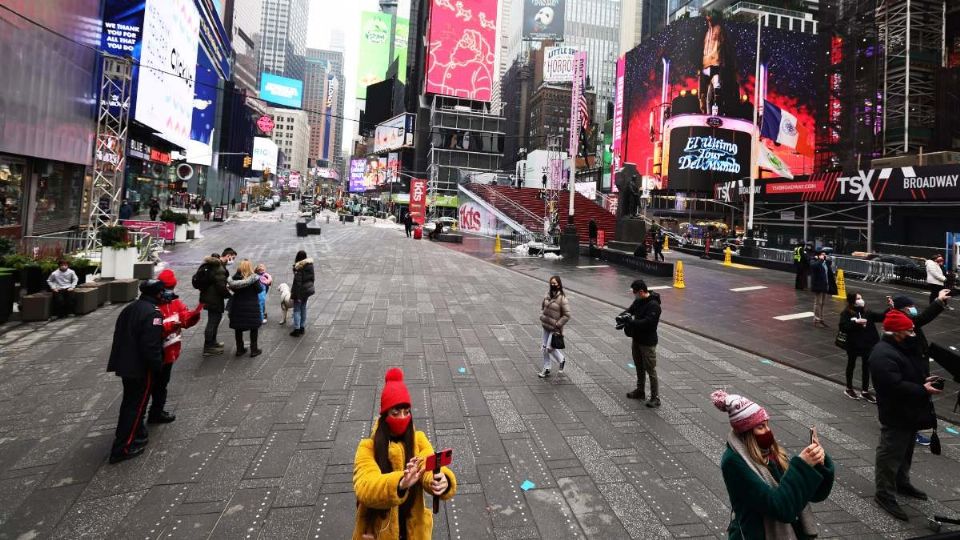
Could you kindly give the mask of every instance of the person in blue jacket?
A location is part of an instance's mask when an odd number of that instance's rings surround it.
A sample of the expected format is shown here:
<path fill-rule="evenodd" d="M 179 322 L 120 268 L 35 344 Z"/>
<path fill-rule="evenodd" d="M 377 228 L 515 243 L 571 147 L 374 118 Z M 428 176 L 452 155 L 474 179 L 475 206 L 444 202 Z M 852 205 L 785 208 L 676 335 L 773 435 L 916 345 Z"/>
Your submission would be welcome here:
<path fill-rule="evenodd" d="M 814 430 L 810 442 L 798 455 L 788 459 L 786 453 L 778 443 L 769 425 L 769 416 L 764 408 L 744 397 L 718 390 L 710 395 L 715 406 L 728 414 L 732 429 L 727 438 L 727 446 L 721 458 L 720 466 L 731 503 L 732 515 L 727 531 L 729 539 L 808 539 L 818 536 L 816 523 L 808 503 L 824 501 L 830 494 L 834 481 L 834 464 L 819 443 Z"/>

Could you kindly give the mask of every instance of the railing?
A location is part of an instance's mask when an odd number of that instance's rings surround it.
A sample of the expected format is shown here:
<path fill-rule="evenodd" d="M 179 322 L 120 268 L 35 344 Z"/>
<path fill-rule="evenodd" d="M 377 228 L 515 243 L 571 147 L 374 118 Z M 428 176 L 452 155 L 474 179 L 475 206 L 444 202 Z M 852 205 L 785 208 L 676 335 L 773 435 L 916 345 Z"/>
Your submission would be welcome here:
<path fill-rule="evenodd" d="M 87 233 L 83 231 L 65 231 L 47 235 L 35 236 L 25 236 L 20 239 L 18 252 L 35 258 L 48 257 L 57 257 L 82 251 L 86 247 Z"/>
<path fill-rule="evenodd" d="M 525 227 L 534 231 L 544 231 L 544 218 L 535 214 L 523 206 L 508 198 L 486 185 L 482 184 L 470 184 L 470 188 L 476 193 L 492 204 L 498 209 L 506 214 Z"/>
<path fill-rule="evenodd" d="M 846 256 L 832 256 L 834 269 L 842 269 L 846 277 L 857 278 L 866 281 L 882 283 L 902 279 L 901 272 L 895 264 Z M 794 263 L 794 256 L 792 251 L 770 248 L 756 247 L 751 250 L 759 259 L 786 263 Z"/>
<path fill-rule="evenodd" d="M 609 202 L 610 198 L 615 198 L 613 195 L 597 192 L 598 201 L 597 205 L 606 210 L 612 214 L 616 215 L 616 211 L 611 209 L 611 206 Z"/>

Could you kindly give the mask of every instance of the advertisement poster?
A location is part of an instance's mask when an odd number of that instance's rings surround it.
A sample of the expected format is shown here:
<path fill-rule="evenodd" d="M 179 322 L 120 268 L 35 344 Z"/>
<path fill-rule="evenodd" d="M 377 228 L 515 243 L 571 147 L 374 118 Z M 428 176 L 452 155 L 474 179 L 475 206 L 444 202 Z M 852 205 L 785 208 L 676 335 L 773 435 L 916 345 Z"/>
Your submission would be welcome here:
<path fill-rule="evenodd" d="M 723 125 L 744 124 L 743 131 L 721 128 L 713 128 L 705 125 L 676 127 L 671 130 L 668 145 L 665 151 L 668 157 L 666 169 L 663 176 L 670 188 L 691 191 L 710 192 L 714 184 L 738 179 L 749 175 L 752 138 L 749 123 L 727 119 Z"/>
<path fill-rule="evenodd" d="M 574 69 L 574 58 L 578 50 L 572 47 L 561 46 L 559 47 L 545 47 L 544 52 L 543 81 L 550 83 L 568 83 L 572 81 Z"/>
<path fill-rule="evenodd" d="M 612 131 L 612 161 L 610 174 L 611 178 L 615 177 L 617 170 L 621 167 L 623 122 L 624 96 L 625 57 L 621 57 L 617 60 L 616 75 L 615 98 Z M 612 182 L 611 189 L 614 192 L 619 192 L 615 182 Z"/>
<path fill-rule="evenodd" d="M 412 179 L 410 186 L 409 211 L 415 223 L 422 225 L 425 221 L 427 193 L 427 180 L 423 179 Z"/>
<path fill-rule="evenodd" d="M 367 86 L 385 80 L 387 71 L 391 62 L 389 58 L 389 42 L 391 19 L 389 14 L 378 12 L 361 12 L 360 37 L 356 95 L 358 99 L 365 99 Z M 396 22 L 394 49 L 395 57 L 398 61 L 398 77 L 401 82 L 405 82 L 409 26 L 409 19 L 397 17 Z"/>
<path fill-rule="evenodd" d="M 364 175 L 366 167 L 366 160 L 362 159 L 350 159 L 349 180 L 349 185 L 348 190 L 353 193 L 366 191 L 364 183 Z"/>
<path fill-rule="evenodd" d="M 163 138 L 181 147 L 187 147 L 190 140 L 190 131 L 193 114 L 194 80 L 196 75 L 200 20 L 199 15 L 193 0 L 147 0 L 145 5 L 137 96 L 134 119 L 158 131 Z"/>
<path fill-rule="evenodd" d="M 580 99 L 583 93 L 586 74 L 586 52 L 577 52 L 574 58 L 574 70 L 572 83 L 569 132 L 569 144 L 568 151 L 570 156 L 576 156 L 579 147 L 580 121 Z"/>
<path fill-rule="evenodd" d="M 268 102 L 284 106 L 296 108 L 301 108 L 302 104 L 303 90 L 303 83 L 299 80 L 283 77 L 268 73 L 261 73 L 260 94 L 260 98 Z"/>
<path fill-rule="evenodd" d="M 565 6 L 565 0 L 524 0 L 523 13 L 523 40 L 541 41 L 545 40 L 562 41 L 564 36 Z"/>
<path fill-rule="evenodd" d="M 390 152 L 387 157 L 386 172 L 386 182 L 395 182 L 400 180 L 400 162 L 399 153 L 395 152 Z"/>
<path fill-rule="evenodd" d="M 168 241 L 174 241 L 176 225 L 171 222 L 140 220 L 119 220 L 122 225 L 132 231 L 142 231 L 158 237 Z"/>
<path fill-rule="evenodd" d="M 190 142 L 186 150 L 186 161 L 190 163 L 208 166 L 212 165 L 213 153 L 212 143 L 213 131 L 216 120 L 216 107 L 219 77 L 209 57 L 201 46 L 198 53 L 192 117 L 190 133 Z"/>
<path fill-rule="evenodd" d="M 405 113 L 379 124 L 375 129 L 374 146 L 374 152 L 380 152 L 392 150 L 404 147 L 412 147 L 414 143 L 414 136 L 415 116 L 409 113 Z"/>
<path fill-rule="evenodd" d="M 618 68 L 617 87 L 623 86 L 622 99 L 616 100 L 614 134 L 615 166 L 629 161 L 645 171 L 648 158 L 654 157 L 656 141 L 651 141 L 651 129 L 659 133 L 660 112 L 684 91 L 688 94 L 697 89 L 690 112 L 697 114 L 713 114 L 713 104 L 717 105 L 717 115 L 725 121 L 729 118 L 751 118 L 755 76 L 757 23 L 692 17 L 676 21 L 625 54 L 624 77 L 621 84 Z M 816 35 L 785 30 L 766 26 L 761 31 L 760 57 L 764 99 L 796 116 L 799 132 L 811 135 L 815 133 L 814 108 L 820 105 L 817 95 L 823 55 L 818 46 Z M 778 152 L 789 169 L 800 173 L 813 162 L 812 152 L 805 153 Z M 622 134 L 618 145 L 616 118 L 621 106 Z M 665 77 L 667 102 L 661 102 Z M 814 148 L 812 141 L 797 147 Z M 707 103 L 713 96 L 717 98 L 714 104 Z M 704 66 L 705 58 L 712 65 Z M 706 39 L 716 35 L 716 41 Z M 679 115 L 675 109 L 673 119 Z M 711 43 L 719 44 L 711 49 Z"/>
<path fill-rule="evenodd" d="M 477 203 L 470 201 L 460 204 L 458 211 L 458 229 L 461 231 L 490 236 L 510 234 L 510 229 L 497 219 L 496 215 Z"/>
<path fill-rule="evenodd" d="M 252 155 L 252 162 L 251 169 L 257 171 L 263 171 L 267 169 L 274 172 L 277 170 L 278 152 L 278 147 L 271 139 L 263 137 L 255 137 Z"/>
<path fill-rule="evenodd" d="M 427 69 L 425 91 L 429 93 L 488 102 L 491 98 L 496 51 L 498 0 L 477 0 L 455 3 L 445 0 L 433 0 L 428 37 Z"/>

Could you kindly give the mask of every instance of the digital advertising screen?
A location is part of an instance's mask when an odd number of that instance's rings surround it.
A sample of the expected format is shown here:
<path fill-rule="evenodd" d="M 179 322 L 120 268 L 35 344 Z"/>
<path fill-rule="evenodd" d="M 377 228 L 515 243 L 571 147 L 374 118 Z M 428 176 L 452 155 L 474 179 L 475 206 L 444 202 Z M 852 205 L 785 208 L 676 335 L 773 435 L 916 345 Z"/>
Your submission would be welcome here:
<path fill-rule="evenodd" d="M 484 101 L 491 100 L 496 50 L 498 0 L 474 0 L 468 3 L 434 2 L 431 8 L 428 38 L 427 69 L 425 89 L 426 93 Z"/>
<path fill-rule="evenodd" d="M 365 99 L 367 86 L 385 80 L 387 71 L 391 62 L 389 58 L 389 42 L 391 19 L 390 14 L 379 12 L 361 12 L 361 27 L 358 60 L 357 86 L 356 90 L 357 99 Z M 398 78 L 401 82 L 405 82 L 409 28 L 409 19 L 398 17 L 396 21 L 394 48 L 395 57 L 398 61 Z"/>
<path fill-rule="evenodd" d="M 366 168 L 366 159 L 350 159 L 349 180 L 349 184 L 348 188 L 349 192 L 362 192 L 366 191 L 364 180 L 364 175 Z"/>
<path fill-rule="evenodd" d="M 565 8 L 565 0 L 523 0 L 523 39 L 537 41 L 547 40 L 562 41 L 564 34 Z"/>
<path fill-rule="evenodd" d="M 744 96 L 752 104 L 754 95 L 757 31 L 757 24 L 735 22 L 718 18 L 697 17 L 678 20 L 627 53 L 623 60 L 623 88 L 620 92 L 619 68 L 617 82 L 619 99 L 615 107 L 615 124 L 622 123 L 622 127 L 614 126 L 615 163 L 633 162 L 643 174 L 648 174 L 648 159 L 654 156 L 655 143 L 650 134 L 660 135 L 660 114 L 669 112 L 665 107 L 683 92 L 691 102 L 695 113 L 726 117 L 747 116 L 750 105 L 743 102 Z M 815 35 L 763 27 L 761 33 L 760 55 L 763 98 L 795 116 L 802 141 L 796 149 L 775 146 L 774 151 L 796 174 L 812 168 L 814 143 L 817 78 L 823 55 L 818 50 Z M 661 95 L 666 85 L 666 99 Z M 673 111 L 674 115 L 690 111 Z"/>
<path fill-rule="evenodd" d="M 303 90 L 303 82 L 299 80 L 284 77 L 268 73 L 261 73 L 260 92 L 260 98 L 268 102 L 284 106 L 296 108 L 301 108 L 302 104 Z"/>
<path fill-rule="evenodd" d="M 275 173 L 277 169 L 278 155 L 279 150 L 276 144 L 271 139 L 263 137 L 255 137 L 252 155 L 252 161 L 251 170 L 262 171 L 269 169 Z"/>
<path fill-rule="evenodd" d="M 217 95 L 219 78 L 212 61 L 202 48 L 199 48 L 194 93 L 192 120 L 190 131 L 190 141 L 186 149 L 187 162 L 208 166 L 212 164 L 213 151 L 212 146 L 213 131 L 215 123 Z"/>
<path fill-rule="evenodd" d="M 682 126 L 671 129 L 665 153 L 667 157 L 666 170 L 670 189 L 688 191 L 711 192 L 715 184 L 739 179 L 749 175 L 752 135 L 747 131 L 743 131 L 705 126 Z M 750 123 L 743 122 L 748 130 Z"/>

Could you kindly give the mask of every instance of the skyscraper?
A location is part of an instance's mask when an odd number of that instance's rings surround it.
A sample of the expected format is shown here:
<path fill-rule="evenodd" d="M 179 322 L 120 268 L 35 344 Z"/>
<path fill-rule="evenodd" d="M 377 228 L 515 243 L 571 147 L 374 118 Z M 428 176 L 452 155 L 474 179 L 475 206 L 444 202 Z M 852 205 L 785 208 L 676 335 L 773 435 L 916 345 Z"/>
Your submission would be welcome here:
<path fill-rule="evenodd" d="M 233 80 L 239 87 L 255 93 L 258 89 L 259 69 L 259 48 L 261 36 L 261 20 L 263 0 L 228 0 L 225 11 L 228 15 L 224 20 L 225 28 L 230 36 L 232 46 L 235 56 L 233 68 Z"/>
<path fill-rule="evenodd" d="M 304 108 L 308 114 L 311 132 L 308 156 L 312 163 L 342 171 L 342 160 L 341 143 L 343 128 L 343 115 L 344 97 L 343 54 L 339 51 L 307 49 L 304 85 Z"/>
<path fill-rule="evenodd" d="M 307 0 L 262 0 L 260 56 L 260 71 L 272 73 L 296 79 L 303 80 L 305 68 L 307 25 L 309 12 Z"/>
<path fill-rule="evenodd" d="M 624 0 L 621 6 L 620 47 L 620 55 L 624 54 L 648 37 L 657 33 L 661 28 L 667 24 L 668 14 L 668 0 Z"/>

